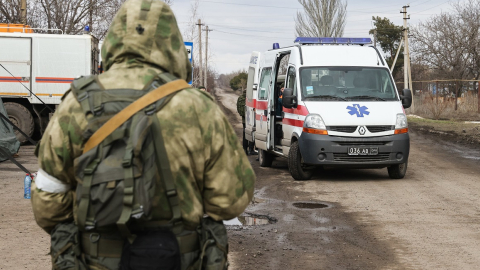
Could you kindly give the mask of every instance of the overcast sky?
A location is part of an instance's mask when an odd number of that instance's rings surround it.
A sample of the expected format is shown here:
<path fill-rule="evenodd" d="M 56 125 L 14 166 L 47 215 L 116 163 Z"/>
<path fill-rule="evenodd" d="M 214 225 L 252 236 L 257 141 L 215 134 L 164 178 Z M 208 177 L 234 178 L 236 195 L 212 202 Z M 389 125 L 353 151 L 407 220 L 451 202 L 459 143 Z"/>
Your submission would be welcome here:
<path fill-rule="evenodd" d="M 199 13 L 204 22 L 213 30 L 209 35 L 209 49 L 212 53 L 213 58 L 210 63 L 220 74 L 247 68 L 249 61 L 249 57 L 252 51 L 265 51 L 272 48 L 273 43 L 280 43 L 281 47 L 292 45 L 295 38 L 295 18 L 298 11 L 303 11 L 302 6 L 295 0 L 200 0 Z M 408 13 L 411 17 L 408 24 L 413 25 L 426 20 L 432 15 L 451 10 L 451 0 L 413 0 L 409 2 L 402 0 L 348 0 L 347 13 L 347 22 L 344 33 L 344 37 L 367 37 L 369 29 L 373 28 L 372 16 L 388 17 L 395 25 L 403 25 L 403 16 L 400 12 L 402 6 L 409 4 Z M 174 0 L 173 9 L 180 27 L 184 32 L 191 16 L 191 0 Z"/>

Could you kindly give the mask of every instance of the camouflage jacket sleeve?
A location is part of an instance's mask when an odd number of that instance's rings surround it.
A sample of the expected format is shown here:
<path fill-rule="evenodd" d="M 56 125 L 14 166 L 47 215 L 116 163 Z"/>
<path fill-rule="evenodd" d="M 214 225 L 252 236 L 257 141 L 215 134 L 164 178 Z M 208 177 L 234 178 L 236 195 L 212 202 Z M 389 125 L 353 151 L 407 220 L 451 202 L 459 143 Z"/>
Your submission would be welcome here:
<path fill-rule="evenodd" d="M 245 107 L 246 95 L 244 92 L 237 100 L 237 111 L 241 117 L 245 117 Z"/>
<path fill-rule="evenodd" d="M 255 177 L 253 170 L 230 123 L 218 106 L 213 106 L 211 113 L 211 119 L 200 118 L 200 124 L 204 134 L 206 161 L 205 165 L 203 198 L 204 196 L 204 208 L 206 213 L 215 219 L 231 219 L 241 214 L 248 205 L 253 196 Z"/>
<path fill-rule="evenodd" d="M 37 224 L 46 231 L 49 232 L 59 223 L 71 220 L 73 219 L 74 189 L 76 184 L 73 165 L 74 159 L 81 154 L 83 141 L 82 134 L 87 124 L 86 120 L 80 105 L 72 94 L 67 94 L 50 121 L 41 141 L 37 147 L 36 152 L 38 159 L 40 170 L 43 174 L 58 181 L 59 185 L 63 184 L 66 188 L 62 191 L 54 191 L 48 188 L 41 188 L 42 186 L 38 175 L 32 190 L 32 202 L 33 210 Z"/>
<path fill-rule="evenodd" d="M 231 219 L 241 214 L 248 205 L 253 195 L 255 175 L 234 131 L 222 111 L 215 103 L 209 94 L 193 89 L 179 92 L 158 114 L 159 118 L 164 129 L 165 144 L 169 157 L 173 175 L 181 203 L 182 215 L 187 225 L 194 228 L 198 225 L 203 215 L 207 214 L 217 220 Z"/>

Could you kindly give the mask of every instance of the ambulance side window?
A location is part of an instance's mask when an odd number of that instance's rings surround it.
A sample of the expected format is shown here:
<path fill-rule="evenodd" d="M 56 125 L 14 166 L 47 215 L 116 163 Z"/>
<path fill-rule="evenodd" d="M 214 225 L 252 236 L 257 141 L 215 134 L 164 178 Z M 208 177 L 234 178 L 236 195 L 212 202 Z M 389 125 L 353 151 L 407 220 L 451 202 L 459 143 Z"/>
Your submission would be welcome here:
<path fill-rule="evenodd" d="M 296 72 L 294 67 L 290 67 L 288 71 L 288 75 L 287 86 L 286 88 L 290 88 L 293 89 L 293 94 L 296 95 L 297 91 L 296 76 Z"/>
<path fill-rule="evenodd" d="M 255 68 L 251 67 L 250 66 L 248 74 L 247 89 L 246 97 L 250 102 L 253 98 L 253 84 L 255 76 Z"/>
<path fill-rule="evenodd" d="M 268 91 L 270 82 L 271 72 L 271 68 L 264 68 L 261 75 L 259 88 L 258 89 L 258 99 L 261 100 L 266 100 L 268 97 Z"/>

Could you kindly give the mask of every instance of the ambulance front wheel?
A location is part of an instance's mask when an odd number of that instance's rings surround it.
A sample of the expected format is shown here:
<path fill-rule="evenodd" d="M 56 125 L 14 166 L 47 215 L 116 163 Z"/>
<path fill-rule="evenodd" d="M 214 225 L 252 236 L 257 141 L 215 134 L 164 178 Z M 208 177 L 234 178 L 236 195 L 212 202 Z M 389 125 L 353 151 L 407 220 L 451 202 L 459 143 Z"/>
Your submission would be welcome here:
<path fill-rule="evenodd" d="M 259 162 L 261 167 L 271 167 L 273 160 L 273 155 L 264 150 L 259 150 L 258 153 Z"/>
<path fill-rule="evenodd" d="M 387 168 L 388 170 L 389 177 L 392 179 L 403 179 L 405 176 L 407 169 L 407 167 L 408 163 L 401 163 L 403 164 L 399 164 L 393 165 Z"/>
<path fill-rule="evenodd" d="M 298 141 L 294 141 L 296 142 L 293 142 L 289 151 L 288 160 L 288 165 L 289 171 L 294 179 L 297 180 L 307 180 L 311 179 L 312 176 L 314 171 L 313 169 L 307 169 L 303 162 L 300 151 Z"/>

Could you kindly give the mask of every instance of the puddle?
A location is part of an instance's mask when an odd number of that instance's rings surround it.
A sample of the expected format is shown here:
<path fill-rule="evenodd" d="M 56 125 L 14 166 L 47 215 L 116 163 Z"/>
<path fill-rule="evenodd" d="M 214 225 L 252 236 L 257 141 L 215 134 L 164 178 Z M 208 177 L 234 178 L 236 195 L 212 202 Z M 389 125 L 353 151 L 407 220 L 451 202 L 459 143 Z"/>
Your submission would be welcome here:
<path fill-rule="evenodd" d="M 464 146 L 460 146 L 455 144 L 446 142 L 443 146 L 447 149 L 458 154 L 462 157 L 466 159 L 475 160 L 480 160 L 480 152 L 478 149 L 472 148 L 468 148 Z"/>
<path fill-rule="evenodd" d="M 267 218 L 246 216 L 242 216 L 238 218 L 241 223 L 245 226 L 251 226 L 262 225 L 266 225 L 271 224 L 269 219 Z"/>
<path fill-rule="evenodd" d="M 231 220 L 225 221 L 224 220 L 224 224 L 227 226 L 255 226 L 273 224 L 277 222 L 277 219 L 264 215 L 257 215 L 249 213 L 244 213 L 243 215 L 237 218 Z"/>
<path fill-rule="evenodd" d="M 296 202 L 298 203 L 293 203 L 293 206 L 297 208 L 304 209 L 314 209 L 327 208 L 330 206 L 325 204 L 319 203 L 312 203 Z"/>
<path fill-rule="evenodd" d="M 244 225 L 238 220 L 240 219 L 237 218 L 230 220 L 225 220 L 223 221 L 224 225 L 229 226 L 240 226 Z"/>

